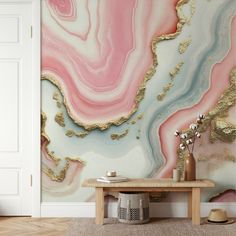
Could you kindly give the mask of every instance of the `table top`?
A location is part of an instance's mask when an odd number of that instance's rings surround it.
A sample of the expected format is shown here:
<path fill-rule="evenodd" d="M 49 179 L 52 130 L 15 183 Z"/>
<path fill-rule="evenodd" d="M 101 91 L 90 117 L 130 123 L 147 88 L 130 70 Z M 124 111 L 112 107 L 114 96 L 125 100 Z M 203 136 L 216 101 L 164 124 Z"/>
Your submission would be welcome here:
<path fill-rule="evenodd" d="M 111 187 L 115 187 L 120 188 L 118 187 L 131 188 L 140 187 L 144 188 L 167 187 L 183 187 L 185 188 L 190 187 L 188 188 L 197 187 L 214 187 L 215 185 L 213 181 L 205 179 L 201 179 L 194 181 L 186 181 L 174 182 L 173 179 L 161 179 L 147 178 L 144 178 L 140 179 L 129 179 L 129 181 L 116 183 L 107 183 L 99 182 L 95 179 L 87 179 L 82 183 L 82 187 L 102 187 L 106 188 Z"/>

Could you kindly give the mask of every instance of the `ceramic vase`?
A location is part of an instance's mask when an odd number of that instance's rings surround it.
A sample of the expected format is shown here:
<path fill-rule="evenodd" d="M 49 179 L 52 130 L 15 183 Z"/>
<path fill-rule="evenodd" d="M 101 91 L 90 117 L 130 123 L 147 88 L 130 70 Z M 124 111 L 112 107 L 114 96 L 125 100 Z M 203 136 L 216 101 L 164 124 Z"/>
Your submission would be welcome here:
<path fill-rule="evenodd" d="M 192 153 L 191 153 L 187 155 L 185 159 L 185 168 L 184 166 L 185 172 L 185 181 L 192 181 L 196 180 L 196 165 L 194 157 Z"/>

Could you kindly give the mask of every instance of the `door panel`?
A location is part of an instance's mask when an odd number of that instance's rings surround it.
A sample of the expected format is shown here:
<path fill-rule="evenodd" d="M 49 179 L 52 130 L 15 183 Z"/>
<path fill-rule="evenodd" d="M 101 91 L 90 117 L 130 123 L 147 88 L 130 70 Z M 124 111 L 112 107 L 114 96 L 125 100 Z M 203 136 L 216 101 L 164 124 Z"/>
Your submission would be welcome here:
<path fill-rule="evenodd" d="M 17 169 L 13 170 L 7 169 L 1 169 L 0 172 L 0 187 L 1 185 L 0 191 L 0 195 L 18 195 L 19 193 L 19 183 L 18 181 L 20 180 L 19 175 L 19 170 Z M 7 179 L 7 183 L 6 185 L 6 181 Z"/>
<path fill-rule="evenodd" d="M 30 3 L 0 3 L 0 111 L 0 168 L 0 215 L 31 215 L 31 203 L 32 205 L 30 180 L 32 164 L 32 68 L 32 41 L 31 37 L 32 7 Z"/>
<path fill-rule="evenodd" d="M 14 59 L 10 60 L 0 60 L 0 76 L 1 80 L 4 80 L 4 86 L 0 86 L 0 92 L 1 96 L 0 103 L 1 110 L 4 111 L 1 116 L 0 129 L 3 132 L 0 132 L 0 152 L 19 152 L 19 126 L 18 122 L 19 118 L 19 110 L 18 112 L 19 105 L 18 100 L 19 102 L 19 64 L 20 64 L 19 60 Z M 5 125 L 9 123 L 11 125 Z"/>
<path fill-rule="evenodd" d="M 18 43 L 19 41 L 19 16 L 15 16 L 5 15 L 4 17 L 3 13 L 0 18 L 0 32 L 4 32 L 4 34 L 0 34 L 0 43 Z"/>

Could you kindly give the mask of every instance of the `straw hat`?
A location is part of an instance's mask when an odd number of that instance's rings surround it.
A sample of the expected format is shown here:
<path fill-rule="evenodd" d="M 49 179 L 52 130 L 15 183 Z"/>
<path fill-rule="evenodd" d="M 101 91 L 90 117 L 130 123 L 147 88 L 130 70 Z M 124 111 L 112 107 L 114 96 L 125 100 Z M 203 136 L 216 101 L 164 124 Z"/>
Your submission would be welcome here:
<path fill-rule="evenodd" d="M 209 213 L 208 217 L 205 221 L 206 223 L 213 224 L 230 224 L 234 222 L 234 220 L 233 219 L 229 219 L 227 218 L 227 214 L 225 210 L 221 209 L 211 209 L 210 213 Z"/>

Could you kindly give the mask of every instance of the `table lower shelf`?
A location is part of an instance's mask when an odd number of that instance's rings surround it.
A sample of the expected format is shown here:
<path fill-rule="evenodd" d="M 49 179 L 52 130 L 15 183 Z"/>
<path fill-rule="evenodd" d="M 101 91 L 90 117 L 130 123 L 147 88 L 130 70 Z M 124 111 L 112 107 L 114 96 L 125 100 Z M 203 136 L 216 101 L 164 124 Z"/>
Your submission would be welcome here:
<path fill-rule="evenodd" d="M 127 187 L 96 187 L 96 217 L 95 221 L 97 225 L 98 224 L 102 225 L 104 220 L 104 192 L 119 192 L 123 191 L 128 192 L 138 191 L 143 192 L 187 192 L 188 194 L 188 210 L 187 214 L 189 218 L 192 218 L 192 224 L 195 225 L 200 225 L 200 200 L 201 188 L 199 187 L 181 187 L 169 187 L 165 188 L 163 187 L 157 188 L 158 187 L 153 188 L 149 187 L 146 188 L 142 187 L 133 187 L 135 188 Z"/>

